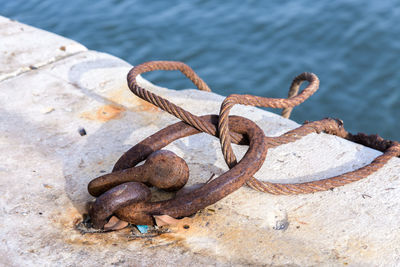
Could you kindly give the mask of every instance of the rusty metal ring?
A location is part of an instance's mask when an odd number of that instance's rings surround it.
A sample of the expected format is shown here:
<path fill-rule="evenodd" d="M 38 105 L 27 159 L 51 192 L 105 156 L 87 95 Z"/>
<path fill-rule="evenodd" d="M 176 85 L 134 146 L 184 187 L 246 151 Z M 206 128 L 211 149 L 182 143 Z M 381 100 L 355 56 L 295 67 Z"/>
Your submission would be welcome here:
<path fill-rule="evenodd" d="M 238 164 L 228 171 L 210 182 L 199 188 L 194 190 L 187 194 L 179 195 L 172 199 L 163 201 L 153 202 L 148 202 L 144 201 L 132 204 L 129 202 L 123 207 L 119 206 L 115 213 L 119 218 L 134 224 L 145 225 L 151 225 L 155 224 L 153 216 L 158 215 L 167 215 L 176 218 L 192 215 L 199 210 L 212 204 L 238 189 L 260 169 L 265 159 L 268 147 L 265 143 L 264 132 L 253 122 L 245 118 L 237 116 L 231 116 L 229 126 L 231 130 L 241 135 L 243 138 L 236 143 L 243 144 L 249 144 L 249 148 L 244 157 L 240 160 Z M 140 162 L 144 160 L 152 153 L 164 147 L 170 143 L 180 138 L 200 133 L 200 131 L 189 125 L 183 122 L 178 122 L 163 129 L 140 142 L 125 153 L 117 162 L 114 167 L 113 171 L 118 171 L 124 169 L 133 167 Z M 218 122 L 218 115 L 207 115 L 200 118 L 207 124 L 207 126 L 216 129 Z M 101 228 L 105 222 L 95 222 L 96 228 Z M 91 213 L 95 213 L 99 211 L 91 209 Z"/>

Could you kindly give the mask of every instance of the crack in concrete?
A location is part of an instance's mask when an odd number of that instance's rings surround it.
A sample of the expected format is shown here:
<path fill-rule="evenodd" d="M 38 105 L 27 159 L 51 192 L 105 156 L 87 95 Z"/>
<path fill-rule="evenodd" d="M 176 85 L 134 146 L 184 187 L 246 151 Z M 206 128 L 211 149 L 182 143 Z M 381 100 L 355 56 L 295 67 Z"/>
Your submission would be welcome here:
<path fill-rule="evenodd" d="M 84 51 L 80 51 L 69 54 L 68 55 L 55 57 L 46 62 L 33 64 L 29 66 L 28 67 L 24 66 L 14 72 L 8 73 L 3 76 L 0 75 L 0 83 L 9 79 L 11 79 L 17 77 L 21 75 L 29 72 L 38 70 L 42 68 L 50 65 L 70 57 L 72 57 L 82 53 L 90 51 L 91 50 L 82 50 Z"/>

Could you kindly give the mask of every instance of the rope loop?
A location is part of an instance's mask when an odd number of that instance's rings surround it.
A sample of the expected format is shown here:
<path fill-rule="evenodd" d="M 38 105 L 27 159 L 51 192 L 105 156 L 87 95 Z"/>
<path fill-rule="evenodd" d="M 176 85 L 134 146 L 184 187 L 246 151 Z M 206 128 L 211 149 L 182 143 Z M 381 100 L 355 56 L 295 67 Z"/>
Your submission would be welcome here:
<path fill-rule="evenodd" d="M 319 78 L 313 73 L 305 72 L 295 77 L 290 86 L 288 98 L 269 98 L 257 96 L 233 94 L 225 98 L 220 109 L 217 129 L 199 117 L 138 85 L 136 77 L 143 73 L 156 70 L 179 70 L 197 86 L 198 90 L 211 91 L 205 82 L 188 66 L 182 62 L 168 61 L 152 61 L 133 67 L 128 74 L 127 78 L 129 88 L 135 95 L 173 115 L 199 131 L 219 137 L 224 158 L 229 167 L 233 168 L 237 163 L 236 157 L 233 152 L 231 142 L 242 144 L 246 143 L 242 135 L 229 131 L 229 113 L 233 106 L 237 104 L 261 107 L 281 108 L 283 118 L 289 118 L 294 107 L 302 103 L 319 89 Z M 258 180 L 253 177 L 245 182 L 248 186 L 256 190 L 272 194 L 302 194 L 328 190 L 365 178 L 386 164 L 391 158 L 400 156 L 400 143 L 383 139 L 376 135 L 366 135 L 361 133 L 356 135 L 350 134 L 344 129 L 342 121 L 337 119 L 325 119 L 314 122 L 307 122 L 303 125 L 278 137 L 264 137 L 266 146 L 270 148 L 295 141 L 311 133 L 324 133 L 336 135 L 354 142 L 362 144 L 384 152 L 368 165 L 356 170 L 330 178 L 309 182 L 289 184 L 273 183 Z M 307 87 L 298 94 L 302 82 L 308 82 Z"/>

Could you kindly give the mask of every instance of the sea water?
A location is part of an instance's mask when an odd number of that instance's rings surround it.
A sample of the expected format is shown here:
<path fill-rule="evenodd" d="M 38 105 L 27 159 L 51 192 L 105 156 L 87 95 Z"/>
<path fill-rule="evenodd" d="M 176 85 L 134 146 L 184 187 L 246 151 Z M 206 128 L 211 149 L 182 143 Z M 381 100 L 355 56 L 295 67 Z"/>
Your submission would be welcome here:
<path fill-rule="evenodd" d="M 319 91 L 304 103 L 295 109 L 291 118 L 300 123 L 306 120 L 317 120 L 327 117 L 341 118 L 346 129 L 352 132 L 378 133 L 385 138 L 400 140 L 400 0 L 371 1 L 351 0 L 321 1 L 302 0 L 242 1 L 183 0 L 151 1 L 113 0 L 81 1 L 41 0 L 0 0 L 0 14 L 78 41 L 90 49 L 107 52 L 123 59 L 134 65 L 151 60 L 174 60 L 186 62 L 207 82 L 213 91 L 223 95 L 235 93 L 256 95 L 268 97 L 286 97 L 291 80 L 297 75 L 306 71 L 317 74 L 321 82 Z M 178 73 L 157 72 L 144 76 L 154 83 L 174 89 L 193 88 L 192 84 Z"/>

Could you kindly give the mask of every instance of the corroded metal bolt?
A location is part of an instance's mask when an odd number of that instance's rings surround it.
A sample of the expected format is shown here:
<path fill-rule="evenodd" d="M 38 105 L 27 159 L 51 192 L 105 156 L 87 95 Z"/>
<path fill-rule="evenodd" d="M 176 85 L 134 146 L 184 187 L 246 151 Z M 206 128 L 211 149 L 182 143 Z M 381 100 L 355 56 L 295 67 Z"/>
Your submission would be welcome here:
<path fill-rule="evenodd" d="M 159 150 L 149 155 L 149 156 L 143 165 L 114 172 L 99 177 L 91 181 L 88 186 L 88 190 L 90 194 L 96 197 L 100 196 L 101 194 L 114 187 L 123 183 L 130 182 L 141 182 L 168 191 L 175 191 L 180 189 L 187 183 L 189 176 L 189 169 L 185 161 L 174 153 L 167 150 Z"/>

